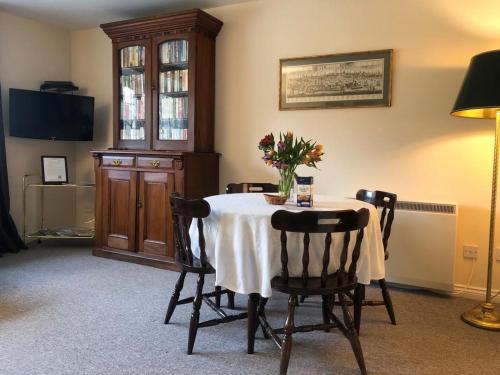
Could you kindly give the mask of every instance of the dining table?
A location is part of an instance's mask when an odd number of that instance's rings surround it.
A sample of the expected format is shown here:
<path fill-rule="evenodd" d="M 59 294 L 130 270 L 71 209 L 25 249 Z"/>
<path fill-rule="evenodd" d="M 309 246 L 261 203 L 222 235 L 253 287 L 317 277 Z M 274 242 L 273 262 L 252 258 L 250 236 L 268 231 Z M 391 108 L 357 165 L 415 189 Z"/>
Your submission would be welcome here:
<path fill-rule="evenodd" d="M 267 299 L 272 296 L 271 279 L 281 274 L 281 251 L 280 232 L 271 226 L 271 216 L 278 210 L 297 212 L 308 210 L 339 210 L 368 208 L 370 215 L 369 223 L 365 229 L 360 255 L 357 265 L 357 273 L 358 283 L 369 285 L 371 280 L 378 280 L 385 277 L 384 250 L 377 208 L 371 204 L 354 199 L 327 195 L 314 195 L 313 207 L 298 207 L 293 201 L 282 205 L 272 205 L 267 203 L 262 193 L 243 193 L 241 194 L 223 194 L 203 198 L 210 204 L 211 210 L 210 215 L 203 219 L 206 255 L 209 262 L 215 270 L 215 285 L 226 288 L 237 293 L 249 296 L 249 335 L 255 334 L 255 314 L 256 304 L 259 298 Z M 303 241 L 299 233 L 288 233 L 288 265 L 290 277 L 301 276 L 302 266 Z M 311 233 L 309 250 L 310 254 L 309 273 L 311 277 L 320 276 L 322 265 L 322 256 L 324 249 L 324 236 Z M 332 235 L 329 272 L 334 273 L 339 266 L 343 235 L 337 233 Z M 193 253 L 199 256 L 198 233 L 194 221 L 190 229 Z M 348 253 L 350 258 L 354 240 Z M 249 353 L 253 352 L 253 347 L 248 349 Z"/>

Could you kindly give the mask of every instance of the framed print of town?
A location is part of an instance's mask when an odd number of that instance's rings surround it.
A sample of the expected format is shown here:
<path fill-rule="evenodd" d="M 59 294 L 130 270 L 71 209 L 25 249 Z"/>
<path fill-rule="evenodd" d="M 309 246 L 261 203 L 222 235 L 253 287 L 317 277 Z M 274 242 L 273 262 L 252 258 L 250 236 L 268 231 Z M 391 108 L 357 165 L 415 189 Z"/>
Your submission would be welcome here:
<path fill-rule="evenodd" d="M 386 106 L 391 106 L 391 63 L 393 50 L 382 50 L 308 57 L 280 59 L 280 97 L 279 110 L 326 108 Z"/>

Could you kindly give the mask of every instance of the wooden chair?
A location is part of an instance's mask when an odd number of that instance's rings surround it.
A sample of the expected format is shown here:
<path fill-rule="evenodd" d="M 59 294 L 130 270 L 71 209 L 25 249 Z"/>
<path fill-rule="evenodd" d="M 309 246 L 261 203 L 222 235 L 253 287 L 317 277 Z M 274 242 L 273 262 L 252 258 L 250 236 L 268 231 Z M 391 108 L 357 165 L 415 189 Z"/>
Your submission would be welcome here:
<path fill-rule="evenodd" d="M 253 303 L 249 303 L 249 320 L 256 316 L 257 322 L 248 321 L 256 331 L 256 327 L 260 324 L 281 350 L 280 374 L 286 374 L 290 357 L 292 345 L 292 337 L 294 333 L 338 328 L 350 342 L 362 374 L 366 374 L 366 370 L 362 350 L 354 324 L 347 306 L 347 293 L 355 291 L 355 312 L 360 308 L 361 296 L 355 290 L 357 285 L 356 268 L 359 257 L 365 228 L 369 220 L 369 210 L 363 208 L 357 212 L 352 210 L 332 211 L 305 211 L 297 213 L 280 210 L 274 213 L 271 219 L 272 227 L 281 231 L 281 255 L 282 271 L 281 276 L 273 278 L 271 284 L 273 289 L 290 295 L 288 303 L 288 314 L 283 328 L 273 329 L 266 320 L 264 308 L 265 300 L 260 303 L 258 307 Z M 322 295 L 323 324 L 295 326 L 294 315 L 298 295 Z M 288 268 L 287 232 L 294 232 L 303 233 L 302 277 L 289 277 Z M 322 271 L 320 277 L 311 277 L 308 272 L 310 233 L 325 233 L 325 246 L 322 261 Z M 332 242 L 332 233 L 344 233 L 339 269 L 328 275 L 328 267 L 330 263 L 330 250 Z M 337 295 L 343 311 L 343 323 L 333 312 L 333 303 Z M 348 250 L 352 231 L 356 231 L 355 241 L 350 265 L 347 270 Z M 249 347 L 253 351 L 255 336 L 249 327 Z M 277 335 L 283 334 L 283 340 Z"/>
<path fill-rule="evenodd" d="M 226 194 L 237 193 L 278 193 L 278 185 L 273 184 L 269 183 L 229 183 L 226 188 Z"/>
<path fill-rule="evenodd" d="M 205 275 L 215 273 L 213 267 L 209 264 L 205 250 L 205 239 L 203 231 L 203 219 L 209 215 L 211 210 L 208 202 L 202 199 L 192 200 L 183 199 L 176 193 L 171 193 L 170 202 L 172 212 L 176 252 L 176 262 L 181 272 L 168 306 L 164 324 L 168 324 L 176 306 L 193 302 L 193 309 L 190 323 L 187 354 L 192 354 L 198 328 L 213 326 L 218 324 L 231 322 L 238 319 L 243 319 L 247 317 L 247 313 L 242 313 L 235 315 L 229 315 L 220 308 L 220 296 L 226 293 L 228 297 L 228 308 L 234 308 L 234 292 L 218 288 L 212 293 L 203 293 Z M 179 300 L 181 290 L 187 273 L 199 274 L 195 296 Z M 196 220 L 199 239 L 200 255 L 198 259 L 191 250 L 191 241 L 189 233 L 189 228 L 192 220 Z M 203 301 L 221 317 L 199 323 L 201 305 Z M 211 301 L 210 297 L 216 297 L 216 302 Z"/>
<path fill-rule="evenodd" d="M 381 191 L 370 191 L 362 189 L 356 193 L 356 199 L 362 201 L 372 204 L 377 208 L 381 208 L 380 225 L 382 231 L 385 256 L 385 260 L 387 260 L 389 256 L 387 249 L 388 241 L 391 233 L 391 229 L 394 218 L 395 207 L 397 200 L 397 195 L 392 193 Z M 362 296 L 362 306 L 376 306 L 385 305 L 388 314 L 392 324 L 396 325 L 396 320 L 393 306 L 390 294 L 386 282 L 385 277 L 384 279 L 377 280 L 382 292 L 383 301 L 377 300 L 365 300 L 365 286 L 361 284 L 358 287 Z M 355 323 L 358 333 L 359 332 L 361 317 L 361 308 L 355 315 Z"/>

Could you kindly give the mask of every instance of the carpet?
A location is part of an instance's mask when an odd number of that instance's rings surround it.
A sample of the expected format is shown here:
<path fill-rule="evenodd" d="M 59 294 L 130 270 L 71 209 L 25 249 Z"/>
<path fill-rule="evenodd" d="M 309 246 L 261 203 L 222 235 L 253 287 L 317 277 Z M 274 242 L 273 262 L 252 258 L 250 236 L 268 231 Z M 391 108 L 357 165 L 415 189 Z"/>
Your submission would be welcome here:
<path fill-rule="evenodd" d="M 279 352 L 270 340 L 265 340 L 259 330 L 253 356 L 246 354 L 246 320 L 199 330 L 192 357 L 185 354 L 191 305 L 177 306 L 170 325 L 164 325 L 163 320 L 168 301 L 177 277 L 177 273 L 134 264 L 93 257 L 89 246 L 44 244 L 17 254 L 10 254 L 0 259 L 0 375 L 59 374 L 277 374 L 279 370 Z M 398 325 L 392 327 L 383 307 L 364 308 L 360 338 L 369 374 L 500 374 L 500 333 L 479 330 L 462 323 L 459 317 L 461 312 L 473 306 L 475 302 L 467 299 L 391 289 Z M 338 331 L 295 334 L 288 374 L 360 374 L 349 343 Z M 321 322 L 320 298 L 310 298 L 296 310 L 296 324 Z M 276 292 L 268 303 L 267 316 L 274 326 L 282 325 L 286 314 L 287 296 Z M 196 278 L 188 275 L 183 296 L 193 292 Z M 215 317 L 209 308 L 202 308 L 202 320 Z M 236 304 L 241 308 L 246 307 L 246 296 L 237 295 Z M 366 289 L 369 297 L 379 292 L 371 287 Z M 213 278 L 206 283 L 206 291 L 213 285 Z"/>

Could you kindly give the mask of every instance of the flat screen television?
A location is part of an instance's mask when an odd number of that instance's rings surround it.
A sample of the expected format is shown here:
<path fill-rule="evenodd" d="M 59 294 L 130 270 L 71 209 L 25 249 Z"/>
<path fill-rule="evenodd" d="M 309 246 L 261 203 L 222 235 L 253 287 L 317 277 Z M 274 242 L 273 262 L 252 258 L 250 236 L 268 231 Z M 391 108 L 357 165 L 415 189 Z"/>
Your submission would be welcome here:
<path fill-rule="evenodd" d="M 10 136 L 17 137 L 53 140 L 80 141 L 91 141 L 93 137 L 94 103 L 94 97 L 16 89 L 10 89 Z"/>

